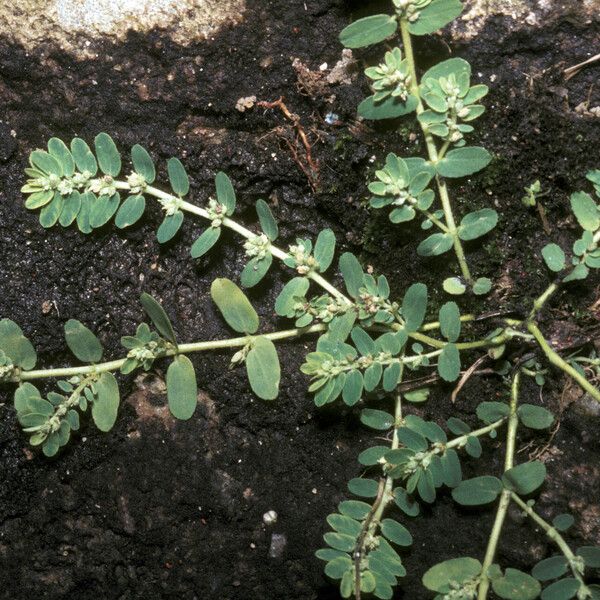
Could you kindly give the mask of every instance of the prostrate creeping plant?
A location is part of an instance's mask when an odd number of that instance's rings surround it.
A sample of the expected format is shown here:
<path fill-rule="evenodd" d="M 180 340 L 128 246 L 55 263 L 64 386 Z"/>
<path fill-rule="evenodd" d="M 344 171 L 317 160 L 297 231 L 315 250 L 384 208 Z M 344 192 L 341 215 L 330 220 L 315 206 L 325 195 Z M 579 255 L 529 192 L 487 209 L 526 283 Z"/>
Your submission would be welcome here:
<path fill-rule="evenodd" d="M 565 372 L 593 399 L 600 402 L 600 392 L 587 378 L 600 369 L 600 358 L 574 349 L 565 357 L 546 339 L 537 319 L 558 289 L 600 267 L 600 208 L 590 193 L 583 191 L 571 195 L 571 209 L 583 232 L 568 253 L 554 242 L 540 250 L 553 279 L 522 318 L 497 317 L 484 336 L 474 337 L 472 324 L 489 322 L 485 316 L 462 313 L 456 301 L 444 302 L 433 321 L 428 321 L 428 288 L 420 282 L 408 286 L 402 299 L 391 298 L 387 278 L 366 273 L 355 255 L 343 252 L 337 264 L 346 289 L 342 290 L 325 277 L 335 258 L 335 235 L 324 229 L 315 240 L 299 239 L 285 250 L 275 245 L 279 234 L 277 222 L 266 201 L 256 202 L 259 226 L 252 231 L 233 219 L 237 199 L 231 181 L 223 172 L 215 176 L 216 195 L 202 208 L 185 199 L 191 189 L 184 165 L 174 157 L 167 162 L 169 192 L 154 186 L 157 170 L 148 152 L 138 144 L 131 149 L 131 170 L 122 176 L 122 157 L 110 136 L 100 132 L 92 149 L 79 137 L 67 144 L 53 137 L 45 150 L 32 151 L 24 191 L 27 209 L 38 210 L 42 227 L 75 225 L 85 234 L 113 220 L 118 228 L 129 227 L 142 217 L 148 199 L 156 200 L 166 213 L 156 235 L 161 243 L 173 239 L 188 213 L 208 221 L 191 248 L 192 258 L 199 258 L 217 244 L 224 226 L 243 236 L 248 261 L 239 278 L 243 287 L 255 286 L 278 259 L 295 274 L 278 294 L 274 312 L 293 321 L 292 329 L 260 334 L 259 316 L 238 285 L 224 278 L 213 281 L 210 295 L 237 338 L 179 344 L 166 310 L 147 293 L 140 298 L 150 323 L 140 323 L 134 335 L 122 337 L 123 356 L 103 363 L 103 347 L 93 332 L 76 320 L 65 322 L 65 341 L 81 365 L 36 370 L 37 353 L 18 325 L 8 319 L 0 320 L 0 382 L 17 385 L 14 403 L 20 425 L 46 456 L 54 456 L 80 426 L 80 414 L 89 410 L 98 429 L 108 432 L 117 418 L 120 399 L 116 375 L 151 368 L 156 360 L 169 362 L 166 377 L 169 408 L 177 419 L 190 419 L 197 404 L 197 383 L 190 353 L 227 348 L 236 349 L 231 366 L 244 364 L 252 391 L 265 401 L 277 398 L 280 372 L 276 341 L 318 334 L 315 350 L 307 354 L 302 369 L 309 379 L 316 406 L 337 402 L 360 409 L 361 421 L 388 441 L 361 452 L 357 459 L 367 473 L 347 483 L 352 496 L 327 517 L 326 547 L 317 551 L 328 576 L 340 582 L 340 596 L 390 598 L 405 572 L 399 549 L 412 545 L 413 536 L 404 524 L 420 515 L 420 505 L 435 503 L 440 488 L 447 487 L 456 503 L 467 506 L 496 504 L 496 515 L 484 557 L 460 556 L 428 568 L 422 582 L 436 600 L 487 599 L 490 590 L 506 600 L 600 599 L 600 585 L 585 583 L 592 569 L 600 568 L 600 547 L 585 546 L 572 551 L 561 534 L 575 521 L 571 515 L 560 514 L 550 524 L 537 513 L 531 495 L 543 484 L 547 470 L 540 460 L 517 464 L 515 448 L 519 428 L 547 429 L 556 419 L 545 407 L 519 401 L 522 378 L 532 377 L 542 384 L 546 364 Z M 441 62 L 419 77 L 411 37 L 433 33 L 461 14 L 460 0 L 393 0 L 395 12 L 359 19 L 341 32 L 340 41 L 351 49 L 394 40 L 399 28 L 402 45 L 385 52 L 381 64 L 365 69 L 373 92 L 357 109 L 363 119 L 390 119 L 415 113 L 427 147 L 427 157 L 401 157 L 391 152 L 369 185 L 371 207 L 388 211 L 392 223 L 404 223 L 420 217 L 422 230 L 435 229 L 415 249 L 420 256 L 437 256 L 453 250 L 460 270 L 444 280 L 443 289 L 451 295 L 488 293 L 493 282 L 471 274 L 462 244 L 490 233 L 499 218 L 489 207 L 456 218 L 446 180 L 475 174 L 490 162 L 491 156 L 483 147 L 467 145 L 473 121 L 484 112 L 485 85 L 472 85 L 470 64 L 458 57 Z M 426 402 L 430 393 L 421 380 L 457 382 L 457 391 L 474 372 L 475 357 L 487 356 L 506 385 L 505 399 L 483 400 L 476 410 L 482 426 L 473 430 L 459 418 L 450 417 L 444 427 L 411 414 L 406 404 Z M 495 562 L 496 549 L 509 504 L 515 503 L 556 545 L 556 554 L 537 563 L 530 574 Z M 460 456 L 480 457 L 482 439 L 506 436 L 504 471 L 463 480 Z M 56 378 L 58 390 L 43 397 L 32 381 Z M 586 175 L 600 198 L 600 169 Z M 368 407 L 373 399 L 390 403 L 387 411 Z M 535 203 L 536 188 L 527 191 Z"/>

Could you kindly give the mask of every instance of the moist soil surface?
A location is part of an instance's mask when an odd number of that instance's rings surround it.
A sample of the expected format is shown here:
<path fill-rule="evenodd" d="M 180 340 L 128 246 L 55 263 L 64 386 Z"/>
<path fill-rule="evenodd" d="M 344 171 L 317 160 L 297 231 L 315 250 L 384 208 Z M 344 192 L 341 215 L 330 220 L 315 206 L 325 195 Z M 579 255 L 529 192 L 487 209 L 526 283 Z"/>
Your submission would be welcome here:
<path fill-rule="evenodd" d="M 192 261 L 188 249 L 204 225 L 188 216 L 177 239 L 161 247 L 154 236 L 162 214 L 152 205 L 138 225 L 122 232 L 110 224 L 86 237 L 74 228 L 43 230 L 35 214 L 24 209 L 21 190 L 28 153 L 54 135 L 66 140 L 77 134 L 90 141 L 100 130 L 110 133 L 124 152 L 137 142 L 149 149 L 160 165 L 160 179 L 165 180 L 165 159 L 178 155 L 191 175 L 191 201 L 203 205 L 213 191 L 213 174 L 222 169 L 233 179 L 238 195 L 238 218 L 247 225 L 254 223 L 254 201 L 268 199 L 280 223 L 282 245 L 329 227 L 336 233 L 339 250 L 351 250 L 378 273 L 386 273 L 396 298 L 415 280 L 430 284 L 433 316 L 441 300 L 439 281 L 452 273 L 451 260 L 417 258 L 415 244 L 424 236 L 417 225 L 392 226 L 385 216 L 365 209 L 369 175 L 391 149 L 403 156 L 423 153 L 416 122 L 410 117 L 391 127 L 356 122 L 356 105 L 369 91 L 362 75 L 347 83 L 328 83 L 320 65 L 334 66 L 342 55 L 336 35 L 355 15 L 360 4 L 329 0 L 249 1 L 243 21 L 187 48 L 173 43 L 167 31 L 131 35 L 119 45 L 98 42 L 95 59 L 78 60 L 49 43 L 32 52 L 0 39 L 0 316 L 16 320 L 36 346 L 41 367 L 73 365 L 61 332 L 66 319 L 77 318 L 99 334 L 107 358 L 121 356 L 120 335 L 132 333 L 144 317 L 137 297 L 146 290 L 164 303 L 182 342 L 231 336 L 207 294 L 212 280 L 220 275 L 236 280 L 244 262 L 241 240 L 228 232 L 208 258 Z M 198 410 L 190 421 L 174 422 L 165 406 L 163 362 L 141 377 L 119 377 L 123 400 L 115 429 L 104 435 L 87 421 L 71 443 L 52 461 L 30 448 L 16 421 L 10 388 L 0 390 L 0 597 L 13 599 L 335 599 L 339 595 L 313 554 L 321 545 L 327 517 L 347 495 L 346 482 L 362 472 L 355 457 L 377 437 L 359 423 L 359 408 L 315 408 L 299 366 L 314 340 L 304 339 L 279 345 L 283 372 L 280 397 L 274 402 L 259 401 L 251 394 L 243 369 L 228 369 L 230 353 L 192 355 L 200 386 Z M 561 68 L 584 60 L 599 49 L 600 24 L 575 18 L 566 10 L 540 27 L 493 16 L 469 43 L 454 41 L 450 33 L 418 40 L 416 51 L 421 69 L 453 54 L 471 61 L 475 80 L 490 85 L 486 114 L 478 123 L 471 142 L 484 144 L 495 156 L 492 165 L 475 177 L 450 184 L 458 213 L 493 205 L 502 216 L 495 232 L 466 248 L 474 271 L 499 283 L 487 300 L 466 300 L 465 310 L 523 312 L 550 281 L 538 252 L 551 239 L 569 248 L 578 232 L 568 210 L 568 194 L 585 186 L 585 171 L 599 166 L 600 120 L 573 110 L 580 102 L 599 105 L 598 62 L 565 82 Z M 536 504 L 546 518 L 572 511 L 577 521 L 566 537 L 574 545 L 600 543 L 599 461 L 600 426 L 591 402 L 560 376 L 549 375 L 542 389 L 526 379 L 522 399 L 549 407 L 561 420 L 557 432 L 523 432 L 518 441 L 519 461 L 539 455 L 550 473 Z M 444 493 L 415 520 L 396 515 L 412 532 L 415 544 L 403 553 L 407 572 L 395 597 L 413 600 L 430 598 L 419 579 L 428 566 L 459 555 L 483 556 L 494 509 L 464 510 Z M 555 339 L 594 339 L 598 330 L 598 280 L 591 278 L 560 293 L 542 318 L 542 328 Z M 449 387 L 436 388 L 427 403 L 406 409 L 442 424 L 452 414 L 475 426 L 474 409 L 480 401 L 506 398 L 507 389 L 498 378 L 472 378 L 452 406 Z M 497 555 L 500 564 L 526 570 L 553 551 L 543 536 L 516 512 L 510 512 Z M 264 332 L 291 327 L 272 312 L 276 295 L 291 274 L 279 265 L 249 294 L 260 315 Z M 306 156 L 282 111 L 255 106 L 241 113 L 236 100 L 249 96 L 270 102 L 282 97 L 308 135 L 318 171 L 306 173 Z M 501 472 L 502 436 L 485 442 L 481 459 L 463 459 L 464 476 Z M 540 178 L 551 236 L 544 232 L 537 212 L 522 206 L 523 187 Z M 261 516 L 270 509 L 278 513 L 277 523 L 266 527 Z M 359 61 L 377 56 L 370 50 L 354 54 Z"/>

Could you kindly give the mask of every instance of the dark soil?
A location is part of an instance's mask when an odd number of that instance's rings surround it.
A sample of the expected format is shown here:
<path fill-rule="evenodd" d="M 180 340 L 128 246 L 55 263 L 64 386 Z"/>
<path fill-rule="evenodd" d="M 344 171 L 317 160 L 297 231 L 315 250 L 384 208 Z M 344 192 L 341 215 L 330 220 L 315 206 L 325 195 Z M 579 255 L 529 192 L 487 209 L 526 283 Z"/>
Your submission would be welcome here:
<path fill-rule="evenodd" d="M 43 231 L 34 214 L 24 209 L 20 189 L 28 153 L 54 135 L 68 140 L 75 134 L 91 140 L 98 131 L 110 132 L 123 150 L 141 142 L 159 159 L 182 157 L 191 176 L 193 202 L 203 203 L 212 192 L 214 172 L 224 170 L 235 180 L 242 221 L 252 223 L 254 201 L 261 196 L 274 203 L 285 243 L 332 226 L 341 248 L 350 249 L 390 278 L 395 295 L 417 280 L 436 285 L 448 272 L 448 261 L 417 259 L 413 243 L 423 235 L 414 228 L 392 227 L 383 216 L 370 216 L 364 207 L 367 176 L 391 148 L 405 155 L 423 150 L 408 139 L 416 124 L 408 119 L 400 133 L 355 123 L 355 107 L 366 92 L 364 79 L 310 93 L 299 85 L 291 59 L 298 58 L 313 72 L 324 62 L 334 66 L 342 51 L 334 35 L 351 19 L 351 6 L 339 0 L 250 1 L 245 23 L 220 32 L 214 40 L 184 48 L 174 45 L 164 31 L 130 36 L 123 45 L 99 47 L 98 59 L 77 61 L 53 46 L 32 53 L 0 40 L 0 316 L 16 320 L 38 347 L 40 366 L 72 364 L 61 333 L 66 318 L 79 318 L 99 334 L 109 358 L 120 356 L 119 336 L 131 333 L 143 317 L 137 296 L 146 290 L 165 303 L 182 340 L 214 339 L 230 335 L 208 298 L 209 283 L 217 276 L 237 277 L 243 263 L 240 240 L 228 234 L 210 258 L 193 263 L 188 250 L 202 226 L 189 217 L 175 242 L 161 248 L 154 238 L 161 212 L 154 206 L 139 225 L 122 233 L 111 225 L 89 236 L 60 228 Z M 314 408 L 299 368 L 310 341 L 282 345 L 282 392 L 277 402 L 265 403 L 253 398 L 242 370 L 228 370 L 229 354 L 193 356 L 202 391 L 200 408 L 189 422 L 174 422 L 165 410 L 160 366 L 143 380 L 120 378 L 124 401 L 115 430 L 103 435 L 90 425 L 53 461 L 31 452 L 16 422 L 9 389 L 2 389 L 0 411 L 0 597 L 15 600 L 36 598 L 121 599 L 331 599 L 339 597 L 313 556 L 326 529 L 325 518 L 346 495 L 346 482 L 360 472 L 356 457 L 375 437 L 358 422 L 358 410 Z M 451 185 L 460 211 L 494 205 L 502 215 L 498 230 L 468 250 L 475 271 L 502 283 L 485 308 L 524 310 L 549 281 L 538 252 L 548 240 L 536 215 L 521 206 L 522 189 L 539 177 L 554 238 L 568 248 L 576 232 L 568 211 L 568 194 L 585 185 L 584 172 L 599 165 L 600 121 L 572 112 L 598 80 L 598 64 L 565 82 L 557 65 L 578 63 L 597 50 L 600 40 L 599 22 L 579 23 L 565 15 L 538 29 L 494 17 L 468 45 L 453 44 L 449 36 L 421 39 L 417 49 L 423 68 L 453 52 L 470 60 L 475 74 L 491 86 L 487 114 L 479 123 L 480 140 L 497 158 L 482 175 Z M 578 520 L 568 537 L 572 543 L 600 544 L 598 418 L 583 410 L 577 390 L 564 390 L 564 379 L 552 376 L 542 391 L 527 382 L 523 396 L 557 411 L 573 400 L 544 456 L 550 474 L 537 506 L 547 518 L 571 510 Z M 405 557 L 408 573 L 396 597 L 413 600 L 430 597 L 420 585 L 420 575 L 432 564 L 461 554 L 482 557 L 494 512 L 458 510 L 447 494 L 408 525 L 416 541 Z M 319 191 L 314 194 L 280 135 L 291 135 L 281 112 L 255 108 L 242 114 L 234 108 L 238 98 L 252 95 L 269 102 L 283 95 L 308 132 L 320 167 Z M 562 294 L 546 314 L 545 329 L 557 332 L 574 314 L 577 334 L 593 336 L 599 314 L 588 309 L 598 298 L 598 281 L 591 279 Z M 526 570 L 552 551 L 544 538 L 515 512 L 508 520 L 498 557 L 500 564 Z M 454 414 L 471 423 L 478 401 L 506 397 L 506 389 L 495 379 L 469 382 L 455 407 L 449 404 L 449 389 L 439 389 L 418 413 L 440 422 Z M 278 267 L 252 294 L 265 330 L 290 326 L 273 317 L 273 301 L 288 274 Z M 481 460 L 464 459 L 465 474 L 500 471 L 500 442 L 488 441 Z M 548 433 L 520 437 L 521 460 L 548 442 Z M 280 558 L 269 557 L 272 533 L 284 534 L 288 542 Z M 280 516 L 274 527 L 263 526 L 262 514 L 272 508 Z M 600 86 L 594 87 L 590 106 L 599 105 Z M 339 115 L 335 126 L 324 122 L 329 111 Z"/>

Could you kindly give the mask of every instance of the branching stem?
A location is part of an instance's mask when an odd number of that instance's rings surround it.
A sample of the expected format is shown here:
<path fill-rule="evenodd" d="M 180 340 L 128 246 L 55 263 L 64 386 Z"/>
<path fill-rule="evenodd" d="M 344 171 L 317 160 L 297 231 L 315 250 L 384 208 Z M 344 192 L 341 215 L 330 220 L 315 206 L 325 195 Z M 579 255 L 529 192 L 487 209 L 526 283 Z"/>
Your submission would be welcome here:
<path fill-rule="evenodd" d="M 464 279 L 469 285 L 473 285 L 473 279 L 468 266 L 460 238 L 459 238 L 446 183 L 442 178 L 436 175 L 436 182 L 447 226 L 447 233 L 452 236 L 455 253 Z M 419 92 L 419 83 L 417 75 L 411 36 L 408 27 L 407 19 L 400 19 L 401 34 L 406 58 L 408 62 L 411 79 L 411 92 L 419 101 L 416 109 L 417 115 L 425 111 Z M 433 166 L 442 158 L 443 154 L 438 153 L 436 142 L 424 123 L 420 123 L 425 140 L 429 159 Z"/>
<path fill-rule="evenodd" d="M 486 600 L 490 583 L 488 575 L 488 571 L 493 563 L 502 528 L 511 499 L 511 491 L 506 489 L 502 491 L 493 527 L 489 539 L 483 564 L 481 577 L 478 589 L 478 600 Z M 504 468 L 505 472 L 512 468 L 514 464 L 515 447 L 518 424 L 518 418 L 517 411 L 520 383 L 520 372 L 518 369 L 513 376 L 511 387 L 511 392 L 510 413 L 508 419 L 508 423 L 506 443 L 506 450 Z"/>

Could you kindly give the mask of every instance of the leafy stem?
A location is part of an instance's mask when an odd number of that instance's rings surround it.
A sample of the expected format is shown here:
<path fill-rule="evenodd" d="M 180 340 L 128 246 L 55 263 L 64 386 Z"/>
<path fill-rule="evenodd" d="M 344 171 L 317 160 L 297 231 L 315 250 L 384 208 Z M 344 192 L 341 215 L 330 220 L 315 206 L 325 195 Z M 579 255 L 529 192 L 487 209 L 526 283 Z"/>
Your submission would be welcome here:
<path fill-rule="evenodd" d="M 551 364 L 561 369 L 576 381 L 591 397 L 600 403 L 600 390 L 593 386 L 584 376 L 565 360 L 552 348 L 550 344 L 545 338 L 535 322 L 529 322 L 526 327 L 534 337 Z"/>
<path fill-rule="evenodd" d="M 447 233 L 452 236 L 454 249 L 461 272 L 465 280 L 469 285 L 473 285 L 474 281 L 469 269 L 462 244 L 458 234 L 446 182 L 436 174 L 436 182 L 447 226 Z M 411 35 L 409 31 L 409 22 L 403 17 L 400 21 L 400 30 L 411 77 L 411 92 L 418 101 L 416 109 L 417 116 L 425 111 L 420 95 Z M 444 149 L 442 153 L 438 153 L 437 146 L 432 135 L 425 124 L 421 123 L 421 127 L 423 132 L 430 161 L 435 165 L 443 157 Z"/>
<path fill-rule="evenodd" d="M 124 358 L 85 366 L 25 371 L 20 371 L 18 377 L 10 380 L 16 382 L 47 378 L 69 377 L 79 375 L 95 374 L 118 371 L 123 365 L 127 359 Z M 167 349 L 162 356 L 168 356 L 237 347 L 245 347 L 248 343 L 251 337 L 246 336 L 221 340 L 205 341 L 184 344 L 180 344 L 175 348 Z M 327 326 L 323 324 L 318 324 L 307 328 L 297 328 L 264 334 L 260 336 L 273 341 L 288 339 L 312 333 L 323 332 L 327 330 Z"/>
<path fill-rule="evenodd" d="M 582 570 L 582 566 L 581 559 L 576 556 L 558 530 L 546 521 L 537 513 L 533 509 L 528 503 L 524 501 L 514 492 L 510 492 L 510 499 L 516 503 L 535 523 L 541 527 L 548 538 L 556 544 L 567 560 L 573 576 L 578 580 L 582 588 L 587 589 L 581 574 Z"/>
<path fill-rule="evenodd" d="M 502 529 L 511 498 L 511 491 L 505 488 L 501 494 L 495 520 L 490 534 L 483 564 L 481 577 L 478 589 L 478 600 L 486 600 L 490 583 L 488 572 L 493 563 Z M 511 384 L 511 389 L 510 412 L 508 418 L 508 424 L 506 440 L 506 447 L 504 467 L 505 473 L 514 467 L 516 436 L 519 420 L 517 412 L 519 392 L 520 388 L 520 370 L 517 370 L 513 376 Z"/>

